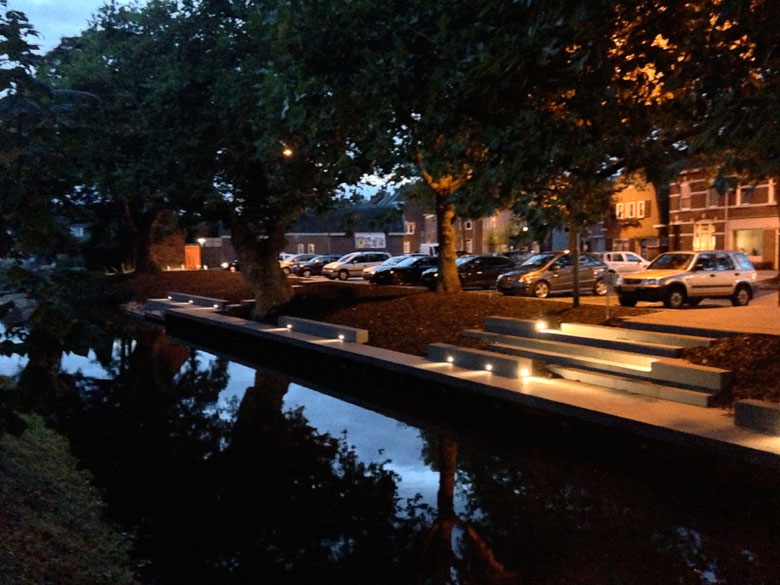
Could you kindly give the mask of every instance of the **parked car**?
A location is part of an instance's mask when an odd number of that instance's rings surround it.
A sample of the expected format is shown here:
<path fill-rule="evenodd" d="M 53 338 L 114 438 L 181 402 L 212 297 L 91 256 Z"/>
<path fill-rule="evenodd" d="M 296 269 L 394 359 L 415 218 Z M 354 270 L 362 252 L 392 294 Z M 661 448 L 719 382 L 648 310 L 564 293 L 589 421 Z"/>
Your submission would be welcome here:
<path fill-rule="evenodd" d="M 536 253 L 514 270 L 506 273 L 499 277 L 496 286 L 498 291 L 506 295 L 526 295 L 545 298 L 554 293 L 572 292 L 574 280 L 573 260 L 571 254 L 565 251 Z M 607 266 L 600 262 L 593 256 L 586 254 L 580 254 L 579 279 L 581 290 L 591 290 L 594 294 L 603 295 L 607 293 L 607 286 L 602 279 Z"/>
<path fill-rule="evenodd" d="M 438 257 L 426 255 L 413 255 L 403 259 L 398 263 L 393 265 L 383 264 L 374 268 L 375 269 L 369 281 L 375 284 L 419 284 L 423 272 L 429 268 L 437 266 L 438 261 Z"/>
<path fill-rule="evenodd" d="M 335 261 L 341 258 L 342 254 L 331 254 L 327 255 L 319 255 L 305 262 L 300 263 L 293 266 L 293 273 L 299 276 L 306 277 L 321 275 L 323 267 L 327 264 Z"/>
<path fill-rule="evenodd" d="M 220 265 L 224 269 L 233 272 L 240 271 L 240 265 L 238 259 L 234 259 L 230 262 L 224 262 Z"/>
<path fill-rule="evenodd" d="M 498 276 L 515 268 L 514 262 L 504 256 L 493 254 L 481 254 L 483 255 L 463 256 L 456 259 L 456 264 L 459 278 L 463 287 L 474 287 L 489 288 L 495 285 Z M 420 282 L 431 289 L 435 289 L 438 276 L 438 267 L 427 269 L 422 273 Z"/>
<path fill-rule="evenodd" d="M 390 257 L 386 252 L 354 252 L 341 257 L 339 260 L 330 263 L 324 266 L 322 272 L 323 276 L 333 279 L 347 280 L 351 277 L 361 276 L 364 268 L 378 265 Z"/>
<path fill-rule="evenodd" d="M 505 256 L 511 260 L 517 265 L 519 266 L 529 258 L 535 254 L 532 252 L 522 252 L 514 251 L 512 252 L 505 252 L 501 254 Z"/>
<path fill-rule="evenodd" d="M 426 254 L 418 253 L 410 253 L 397 256 L 390 257 L 379 265 L 366 267 L 362 273 L 363 279 L 370 280 L 376 270 L 381 267 L 386 266 L 394 266 L 406 259 L 414 256 L 416 257 L 427 256 Z"/>
<path fill-rule="evenodd" d="M 316 254 L 297 254 L 280 261 L 280 266 L 284 274 L 289 275 L 294 272 L 295 269 L 302 264 L 311 260 L 317 256 Z"/>
<path fill-rule="evenodd" d="M 638 301 L 663 302 L 666 307 L 678 309 L 687 304 L 695 306 L 704 298 L 730 298 L 733 306 L 746 306 L 752 299 L 757 278 L 757 273 L 746 254 L 735 251 L 688 251 L 686 252 L 670 252 L 662 254 L 653 260 L 645 271 L 619 277 L 616 286 L 620 304 L 624 306 L 635 306 Z"/>
<path fill-rule="evenodd" d="M 633 252 L 621 251 L 612 251 L 599 254 L 592 254 L 607 266 L 607 270 L 619 274 L 623 274 L 644 271 L 651 262 Z"/>

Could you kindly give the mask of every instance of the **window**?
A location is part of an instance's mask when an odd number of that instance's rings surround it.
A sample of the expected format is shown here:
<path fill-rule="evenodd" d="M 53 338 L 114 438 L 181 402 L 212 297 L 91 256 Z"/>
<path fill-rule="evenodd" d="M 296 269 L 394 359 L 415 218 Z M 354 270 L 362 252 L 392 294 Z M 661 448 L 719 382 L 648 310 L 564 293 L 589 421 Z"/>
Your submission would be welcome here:
<path fill-rule="evenodd" d="M 642 259 L 638 256 L 632 253 L 626 253 L 625 256 L 625 260 L 628 262 L 633 262 L 637 263 L 642 262 Z"/>
<path fill-rule="evenodd" d="M 691 205 L 691 191 L 689 182 L 685 182 L 681 184 L 680 203 L 680 209 L 690 209 Z"/>
<path fill-rule="evenodd" d="M 696 269 L 701 270 L 708 271 L 712 271 L 716 269 L 715 257 L 714 254 L 700 254 L 697 259 L 695 265 Z"/>
<path fill-rule="evenodd" d="M 763 256 L 763 232 L 759 229 L 749 229 L 747 230 L 733 230 L 733 236 L 734 248 L 750 256 Z"/>
<path fill-rule="evenodd" d="M 465 220 L 464 223 L 464 229 L 467 230 L 472 230 L 473 226 L 472 225 L 472 221 L 470 220 Z"/>
<path fill-rule="evenodd" d="M 623 219 L 624 217 L 624 204 L 622 203 L 617 203 L 615 209 L 616 219 Z"/>
<path fill-rule="evenodd" d="M 403 244 L 403 253 L 406 254 L 410 253 L 411 249 L 411 245 L 409 241 L 404 241 Z"/>
<path fill-rule="evenodd" d="M 305 252 L 305 245 L 302 243 L 298 243 L 296 246 L 296 252 L 297 254 L 301 254 Z"/>
<path fill-rule="evenodd" d="M 636 203 L 634 202 L 629 202 L 627 203 L 626 204 L 626 217 L 629 218 L 634 218 L 636 217 L 636 213 L 635 209 L 636 207 Z"/>
<path fill-rule="evenodd" d="M 734 270 L 734 265 L 730 257 L 726 254 L 716 254 L 716 270 Z"/>
<path fill-rule="evenodd" d="M 309 243 L 307 246 L 307 252 L 311 254 L 315 253 L 315 244 L 313 243 Z"/>
<path fill-rule="evenodd" d="M 409 235 L 413 235 L 415 232 L 415 223 L 413 222 L 406 222 L 406 234 Z"/>
<path fill-rule="evenodd" d="M 646 206 L 645 201 L 640 201 L 636 203 L 636 217 L 638 218 L 642 218 L 646 217 Z"/>
<path fill-rule="evenodd" d="M 753 270 L 754 268 L 748 257 L 743 253 L 736 253 L 735 258 L 736 262 L 740 270 Z"/>
<path fill-rule="evenodd" d="M 711 250 L 715 248 L 715 227 L 713 223 L 709 222 L 700 222 L 695 224 L 694 223 L 693 246 L 693 250 Z"/>
<path fill-rule="evenodd" d="M 471 239 L 466 239 L 465 245 L 466 247 L 466 252 L 469 253 L 473 253 L 473 240 Z"/>
<path fill-rule="evenodd" d="M 628 239 L 614 239 L 612 245 L 613 251 L 624 251 L 632 249 L 630 248 L 631 241 Z"/>

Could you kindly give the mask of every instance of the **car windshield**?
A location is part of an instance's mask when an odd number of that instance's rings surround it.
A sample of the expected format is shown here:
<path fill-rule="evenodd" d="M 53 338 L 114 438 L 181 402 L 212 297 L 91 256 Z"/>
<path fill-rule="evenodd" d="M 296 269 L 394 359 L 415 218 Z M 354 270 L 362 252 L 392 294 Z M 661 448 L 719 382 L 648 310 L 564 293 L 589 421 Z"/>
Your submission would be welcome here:
<path fill-rule="evenodd" d="M 463 256 L 456 259 L 456 266 L 460 266 L 474 259 L 474 257 L 472 256 Z"/>
<path fill-rule="evenodd" d="M 650 264 L 647 268 L 649 270 L 682 270 L 687 268 L 693 258 L 693 254 L 677 253 L 666 253 L 659 256 L 654 260 Z"/>
<path fill-rule="evenodd" d="M 352 259 L 353 257 L 357 256 L 357 253 L 351 253 L 345 255 L 341 257 L 336 261 L 341 262 L 346 262 Z"/>
<path fill-rule="evenodd" d="M 544 253 L 542 254 L 536 254 L 531 257 L 521 264 L 520 266 L 524 268 L 539 268 L 545 265 L 551 261 L 556 255 L 555 253 Z"/>
<path fill-rule="evenodd" d="M 391 266 L 397 265 L 401 263 L 409 258 L 408 256 L 402 256 L 397 256 L 388 258 L 382 262 L 382 265 L 393 265 Z"/>

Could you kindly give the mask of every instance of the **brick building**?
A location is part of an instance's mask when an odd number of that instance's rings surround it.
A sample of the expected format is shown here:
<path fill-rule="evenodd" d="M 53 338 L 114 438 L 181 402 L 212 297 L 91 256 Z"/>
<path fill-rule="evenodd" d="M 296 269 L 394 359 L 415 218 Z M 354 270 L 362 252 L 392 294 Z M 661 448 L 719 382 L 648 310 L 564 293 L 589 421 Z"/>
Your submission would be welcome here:
<path fill-rule="evenodd" d="M 382 191 L 373 196 L 368 203 L 353 205 L 347 205 L 323 212 L 307 210 L 286 234 L 288 243 L 284 251 L 290 253 L 344 254 L 359 250 L 377 250 L 386 251 L 392 255 L 418 251 L 421 243 L 427 241 L 425 216 L 415 202 L 404 202 L 401 190 L 390 193 Z"/>
<path fill-rule="evenodd" d="M 778 233 L 780 225 L 778 218 L 777 181 L 772 179 L 751 183 L 741 182 L 736 187 L 722 194 L 713 188 L 714 170 L 696 169 L 681 173 L 677 182 L 670 185 L 669 204 L 669 232 L 670 250 L 736 249 L 745 252 L 757 268 L 778 269 Z"/>

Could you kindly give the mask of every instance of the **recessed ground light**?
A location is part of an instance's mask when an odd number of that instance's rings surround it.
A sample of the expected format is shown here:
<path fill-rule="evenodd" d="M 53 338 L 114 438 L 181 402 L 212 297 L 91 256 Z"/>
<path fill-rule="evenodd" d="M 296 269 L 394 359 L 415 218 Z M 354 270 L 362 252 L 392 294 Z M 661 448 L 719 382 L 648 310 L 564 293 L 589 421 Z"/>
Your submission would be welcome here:
<path fill-rule="evenodd" d="M 168 295 L 167 298 L 167 299 L 172 300 L 172 296 Z"/>
<path fill-rule="evenodd" d="M 346 337 L 342 334 L 339 334 L 338 337 L 338 339 L 343 341 L 345 338 Z"/>
<path fill-rule="evenodd" d="M 520 376 L 523 378 L 529 377 L 530 375 L 530 370 L 527 368 L 521 368 L 520 371 Z"/>
<path fill-rule="evenodd" d="M 292 328 L 292 324 L 287 324 L 286 327 L 289 330 L 293 329 Z"/>
<path fill-rule="evenodd" d="M 188 303 L 193 304 L 194 302 L 194 300 L 193 299 L 190 299 L 189 298 Z"/>
<path fill-rule="evenodd" d="M 485 368 L 488 372 L 492 371 L 493 367 L 492 364 L 487 364 L 486 363 Z"/>
<path fill-rule="evenodd" d="M 536 321 L 535 326 L 535 327 L 537 331 L 542 331 L 548 328 L 548 326 L 547 322 L 543 320 Z"/>
<path fill-rule="evenodd" d="M 219 307 L 219 305 L 217 304 L 213 304 L 213 308 L 218 309 Z"/>
<path fill-rule="evenodd" d="M 446 361 L 449 363 L 453 363 L 454 361 L 454 357 L 452 356 L 447 356 Z"/>

